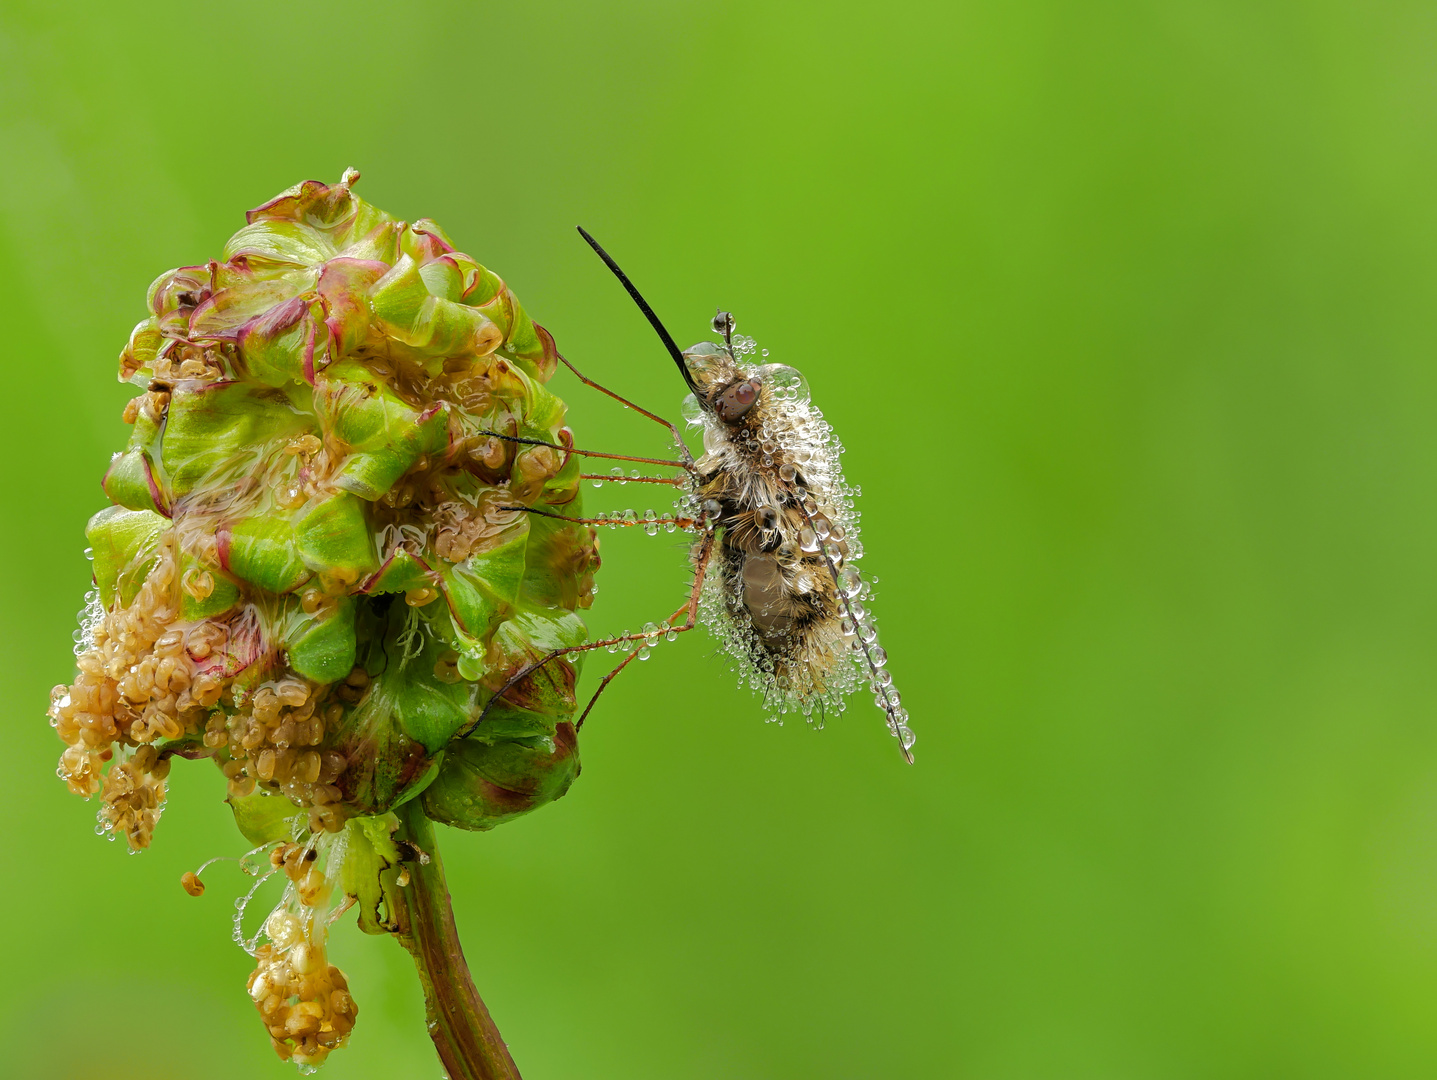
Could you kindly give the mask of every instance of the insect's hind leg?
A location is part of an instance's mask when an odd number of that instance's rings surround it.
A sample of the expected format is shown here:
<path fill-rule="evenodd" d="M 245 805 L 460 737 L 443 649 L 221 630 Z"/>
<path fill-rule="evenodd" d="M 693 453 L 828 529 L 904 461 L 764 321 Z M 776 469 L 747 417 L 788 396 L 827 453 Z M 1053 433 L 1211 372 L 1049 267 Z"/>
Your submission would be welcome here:
<path fill-rule="evenodd" d="M 456 738 L 466 737 L 479 726 L 492 708 L 509 690 L 525 678 L 551 661 L 562 656 L 628 643 L 636 643 L 640 645 L 603 680 L 580 718 L 580 723 L 586 718 L 594 703 L 613 677 L 636 656 L 642 647 L 654 644 L 658 635 L 651 632 L 621 635 L 554 650 L 518 671 L 490 698 L 477 718 L 458 733 Z M 694 581 L 687 602 L 664 621 L 668 628 L 660 634 L 679 634 L 697 627 L 699 603 L 709 564 L 713 554 L 715 534 L 711 526 L 706 530 L 694 561 L 695 569 Z M 686 620 L 682 626 L 673 626 L 673 621 L 684 615 Z"/>
<path fill-rule="evenodd" d="M 581 730 L 586 719 L 600 696 L 612 680 L 640 654 L 641 649 L 634 649 L 614 668 L 605 675 L 574 726 L 576 731 Z"/>
<path fill-rule="evenodd" d="M 670 633 L 675 634 L 693 629 L 697 624 L 698 606 L 712 549 L 714 534 L 709 530 L 696 562 L 695 578 L 688 601 L 666 620 Z M 603 678 L 581 715 L 576 725 L 576 730 L 580 729 L 600 696 L 612 680 L 642 652 L 642 648 L 630 651 L 628 656 Z M 681 616 L 686 616 L 684 626 L 674 627 L 671 623 Z"/>

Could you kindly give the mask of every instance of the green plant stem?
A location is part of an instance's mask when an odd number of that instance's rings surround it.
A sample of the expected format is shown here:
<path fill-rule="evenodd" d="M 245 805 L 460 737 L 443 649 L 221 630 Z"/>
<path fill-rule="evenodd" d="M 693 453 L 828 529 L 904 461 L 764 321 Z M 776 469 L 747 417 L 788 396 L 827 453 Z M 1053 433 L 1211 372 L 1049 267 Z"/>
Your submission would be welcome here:
<path fill-rule="evenodd" d="M 432 825 L 415 799 L 399 811 L 404 823 L 403 837 L 429 857 L 427 863 L 417 859 L 407 863 L 410 873 L 410 884 L 394 891 L 400 896 L 397 937 L 413 956 L 424 992 L 429 1032 L 450 1080 L 521 1080 L 519 1072 L 472 979 L 462 951 Z"/>

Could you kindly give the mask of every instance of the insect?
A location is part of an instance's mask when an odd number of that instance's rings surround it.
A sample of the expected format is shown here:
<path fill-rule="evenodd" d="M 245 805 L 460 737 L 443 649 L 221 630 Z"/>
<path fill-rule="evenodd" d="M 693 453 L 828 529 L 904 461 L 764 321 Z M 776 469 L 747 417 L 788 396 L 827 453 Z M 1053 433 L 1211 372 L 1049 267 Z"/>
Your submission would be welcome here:
<path fill-rule="evenodd" d="M 791 366 L 762 362 L 753 339 L 736 334 L 733 315 L 719 310 L 712 324 L 719 341 L 701 343 L 682 351 L 629 278 L 594 238 L 580 227 L 579 232 L 620 281 L 656 331 L 689 391 L 682 410 L 688 424 L 701 429 L 704 453 L 695 460 L 675 425 L 592 381 L 559 357 L 582 381 L 670 429 L 679 460 L 646 459 L 556 447 L 567 452 L 678 468 L 682 473 L 674 478 L 584 474 L 588 479 L 669 484 L 680 490 L 673 515 L 573 518 L 525 507 L 511 508 L 589 525 L 681 528 L 696 534 L 690 553 L 694 574 L 688 601 L 660 625 L 551 652 L 520 670 L 496 693 L 490 705 L 536 669 L 564 655 L 604 647 L 629 654 L 605 676 L 580 718 L 580 726 L 607 685 L 634 659 L 646 657 L 654 644 L 703 624 L 732 658 L 741 677 L 778 716 L 797 711 L 820 725 L 829 713 L 843 713 L 849 695 L 867 684 L 909 764 L 915 739 L 888 668 L 867 603 L 872 589 L 853 564 L 863 554 L 854 499 L 860 493 L 845 482 L 841 466 L 842 445 L 811 399 L 806 379 Z"/>

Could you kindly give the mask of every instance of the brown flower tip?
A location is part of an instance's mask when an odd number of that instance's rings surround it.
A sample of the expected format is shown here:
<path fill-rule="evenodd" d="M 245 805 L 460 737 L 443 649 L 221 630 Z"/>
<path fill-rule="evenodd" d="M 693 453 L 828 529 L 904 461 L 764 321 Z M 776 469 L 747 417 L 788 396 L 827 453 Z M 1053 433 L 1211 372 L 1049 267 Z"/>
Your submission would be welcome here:
<path fill-rule="evenodd" d="M 191 896 L 197 897 L 202 895 L 205 890 L 205 885 L 195 872 L 188 871 L 182 875 L 181 883 L 186 892 Z"/>

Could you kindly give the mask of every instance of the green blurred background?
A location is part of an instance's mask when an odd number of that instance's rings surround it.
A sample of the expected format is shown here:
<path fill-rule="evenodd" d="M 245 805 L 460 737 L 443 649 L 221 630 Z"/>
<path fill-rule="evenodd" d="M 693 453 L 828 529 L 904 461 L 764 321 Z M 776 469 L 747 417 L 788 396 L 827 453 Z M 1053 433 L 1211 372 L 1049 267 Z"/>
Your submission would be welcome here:
<path fill-rule="evenodd" d="M 1431 1076 L 1437 1056 L 1437 692 L 1433 509 L 1437 246 L 1437 16 L 1430 4 L 1277 2 L 693 3 L 55 5 L 9 0 L 0 11 L 0 292 L 6 408 L 0 427 L 0 679 L 6 852 L 0 897 L 0 1073 L 15 1078 L 285 1077 L 242 990 L 250 962 L 229 940 L 230 901 L 245 881 L 221 863 L 199 901 L 179 889 L 181 871 L 240 849 L 216 769 L 180 766 L 154 849 L 135 859 L 91 835 L 94 807 L 69 796 L 52 772 L 61 747 L 43 718 L 49 687 L 70 673 L 70 636 L 87 582 L 82 524 L 102 503 L 97 478 L 124 436 L 114 360 L 158 271 L 215 256 L 245 210 L 299 180 L 361 168 L 363 197 L 405 218 L 431 216 L 512 286 L 581 367 L 654 407 L 676 413 L 681 386 L 642 319 L 572 229 L 585 223 L 624 263 L 683 344 L 702 338 L 719 303 L 780 360 L 800 367 L 849 448 L 887 649 L 920 740 L 910 770 L 866 703 L 821 732 L 774 726 L 696 634 L 619 679 L 584 731 L 584 776 L 562 803 L 490 834 L 442 837 L 474 974 L 528 1078 L 1133 1078 Z M 345 924 L 333 942 L 362 1010 L 352 1044 L 325 1067 L 328 1080 L 438 1076 L 408 955 Z M 672 609 L 687 577 L 677 537 L 608 536 L 594 628 L 617 631 Z M 582 444 L 656 454 L 664 442 L 647 424 L 559 375 Z M 642 491 L 585 492 L 591 507 L 646 509 Z"/>

